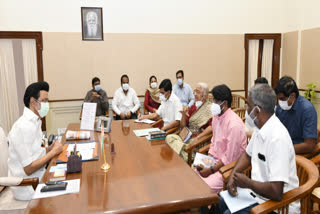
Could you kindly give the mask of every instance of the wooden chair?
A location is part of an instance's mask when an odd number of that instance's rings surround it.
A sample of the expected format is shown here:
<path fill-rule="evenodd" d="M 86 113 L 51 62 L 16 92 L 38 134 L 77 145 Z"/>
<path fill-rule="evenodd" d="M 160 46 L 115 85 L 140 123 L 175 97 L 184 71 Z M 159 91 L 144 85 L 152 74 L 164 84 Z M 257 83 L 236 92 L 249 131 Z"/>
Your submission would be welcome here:
<path fill-rule="evenodd" d="M 242 103 L 247 103 L 247 102 L 246 98 L 240 95 L 232 94 L 232 102 L 231 109 L 241 108 L 239 107 L 241 107 L 241 103 L 244 102 Z M 243 105 L 242 107 L 244 107 Z M 242 99 L 242 102 L 241 101 Z"/>
<path fill-rule="evenodd" d="M 304 214 L 309 213 L 311 209 L 310 197 L 312 191 L 318 182 L 319 172 L 317 168 L 313 162 L 309 160 L 302 156 L 296 155 L 297 173 L 299 180 L 299 187 L 296 188 L 284 193 L 281 201 L 275 201 L 269 200 L 265 202 L 254 207 L 251 211 L 251 213 L 256 214 L 266 214 L 271 212 L 275 210 L 279 213 L 288 213 L 289 206 L 293 201 L 299 200 L 301 204 L 301 213 Z M 219 170 L 223 177 L 226 183 L 229 177 L 234 166 L 236 161 L 223 167 Z M 243 172 L 248 176 L 250 176 L 251 166 Z"/>
<path fill-rule="evenodd" d="M 200 138 L 198 142 L 196 143 L 191 143 L 187 145 L 184 147 L 184 151 L 188 154 L 188 164 L 191 165 L 193 163 L 192 154 L 194 151 L 194 150 L 198 149 L 198 152 L 202 153 L 206 153 L 209 149 L 210 147 L 210 143 L 208 144 L 206 143 L 210 142 L 210 141 L 212 137 L 212 133 L 209 134 L 204 136 Z"/>
<path fill-rule="evenodd" d="M 160 119 L 158 120 L 152 124 L 150 125 L 153 127 L 162 128 L 164 124 L 164 123 L 162 119 Z M 176 132 L 179 128 L 179 126 L 172 128 L 166 131 L 166 135 L 172 134 L 172 133 Z"/>
<path fill-rule="evenodd" d="M 244 107 L 239 107 L 241 108 L 236 108 L 232 110 L 243 120 L 244 123 L 245 121 L 245 116 L 246 108 Z"/>

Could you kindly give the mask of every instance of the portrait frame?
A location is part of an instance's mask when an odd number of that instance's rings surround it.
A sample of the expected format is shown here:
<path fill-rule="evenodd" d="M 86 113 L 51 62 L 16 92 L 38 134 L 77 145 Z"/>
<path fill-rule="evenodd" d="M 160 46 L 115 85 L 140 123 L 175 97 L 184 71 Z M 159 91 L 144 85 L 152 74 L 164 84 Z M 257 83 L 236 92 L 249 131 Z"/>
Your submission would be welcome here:
<path fill-rule="evenodd" d="M 81 7 L 81 13 L 82 33 L 82 40 L 85 41 L 102 41 L 104 40 L 103 33 L 103 15 L 102 8 L 96 7 Z"/>

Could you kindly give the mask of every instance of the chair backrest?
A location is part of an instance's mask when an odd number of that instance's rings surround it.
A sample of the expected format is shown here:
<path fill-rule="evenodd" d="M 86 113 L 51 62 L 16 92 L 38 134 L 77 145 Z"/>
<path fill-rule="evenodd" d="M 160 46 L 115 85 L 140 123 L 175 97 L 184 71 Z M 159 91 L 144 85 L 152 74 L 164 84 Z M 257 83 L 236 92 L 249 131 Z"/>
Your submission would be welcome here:
<path fill-rule="evenodd" d="M 232 110 L 243 120 L 244 123 L 245 121 L 245 116 L 246 108 L 244 107 L 239 107 L 241 108 L 236 108 Z"/>
<path fill-rule="evenodd" d="M 0 126 L 0 149 L 1 153 L 0 158 L 0 177 L 7 177 L 8 175 L 8 167 L 7 163 L 8 157 L 8 144 L 7 139 L 4 132 L 2 128 Z M 4 189 L 2 188 L 4 187 L 0 186 L 0 192 Z"/>
<path fill-rule="evenodd" d="M 240 108 L 240 107 L 244 107 L 244 105 L 247 101 L 246 98 L 240 95 L 232 94 L 232 102 L 231 109 Z"/>

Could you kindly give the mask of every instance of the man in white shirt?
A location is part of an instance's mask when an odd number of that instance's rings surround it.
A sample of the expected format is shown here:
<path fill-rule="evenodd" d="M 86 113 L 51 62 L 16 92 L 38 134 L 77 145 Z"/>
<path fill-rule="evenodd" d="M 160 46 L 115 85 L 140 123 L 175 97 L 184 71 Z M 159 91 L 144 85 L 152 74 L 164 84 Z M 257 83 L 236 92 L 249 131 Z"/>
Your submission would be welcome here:
<path fill-rule="evenodd" d="M 47 82 L 36 82 L 28 86 L 24 95 L 24 102 L 25 106 L 23 114 L 14 124 L 8 136 L 9 145 L 8 172 L 9 176 L 28 178 L 38 177 L 40 181 L 45 171 L 45 165 L 55 156 L 61 153 L 63 148 L 60 142 L 55 142 L 50 146 L 46 148 L 41 147 L 42 142 L 41 119 L 46 116 L 49 110 L 48 98 L 49 86 Z M 33 188 L 30 185 L 25 187 L 16 187 L 12 188 L 14 196 L 17 200 L 31 200 L 34 192 Z"/>
<path fill-rule="evenodd" d="M 137 117 L 137 113 L 136 113 L 140 106 L 140 103 L 138 98 L 134 89 L 129 86 L 129 77 L 126 75 L 122 75 L 121 78 L 121 87 L 117 89 L 114 95 L 112 103 L 112 108 L 113 110 L 116 114 L 116 120 L 132 119 L 136 119 Z"/>
<path fill-rule="evenodd" d="M 162 118 L 164 122 L 164 127 L 163 125 L 162 130 L 168 130 L 175 127 L 179 126 L 182 116 L 180 112 L 181 110 L 182 112 L 182 105 L 178 97 L 173 93 L 172 92 L 172 84 L 170 80 L 168 79 L 164 79 L 159 86 L 160 92 L 160 96 L 161 104 L 156 112 L 148 115 L 141 115 L 139 116 L 139 120 L 146 119 L 156 119 L 160 117 Z"/>
<path fill-rule="evenodd" d="M 239 159 L 232 172 L 228 181 L 227 188 L 230 194 L 235 196 L 237 193 L 237 187 L 248 188 L 252 190 L 256 196 L 257 203 L 262 203 L 269 199 L 277 201 L 281 200 L 284 193 L 289 191 L 299 186 L 299 181 L 297 175 L 295 153 L 290 135 L 285 127 L 278 118 L 274 115 L 274 109 L 276 101 L 276 97 L 275 93 L 269 85 L 265 84 L 261 84 L 253 87 L 249 92 L 246 117 L 247 123 L 256 128 L 246 150 Z M 300 214 L 300 202 L 296 201 L 289 205 L 289 214 Z M 226 214 L 230 212 L 222 199 L 216 209 L 216 213 L 221 213 Z M 245 169 L 251 164 L 252 168 L 251 173 L 251 179 L 241 173 Z M 252 208 L 258 204 L 255 204 L 236 213 L 249 213 Z"/>
<path fill-rule="evenodd" d="M 183 70 L 180 70 L 176 72 L 176 76 L 177 82 L 173 87 L 173 91 L 175 95 L 179 98 L 183 106 L 188 109 L 189 108 L 194 104 L 195 97 L 194 96 L 193 91 L 190 85 L 184 82 L 184 74 Z"/>

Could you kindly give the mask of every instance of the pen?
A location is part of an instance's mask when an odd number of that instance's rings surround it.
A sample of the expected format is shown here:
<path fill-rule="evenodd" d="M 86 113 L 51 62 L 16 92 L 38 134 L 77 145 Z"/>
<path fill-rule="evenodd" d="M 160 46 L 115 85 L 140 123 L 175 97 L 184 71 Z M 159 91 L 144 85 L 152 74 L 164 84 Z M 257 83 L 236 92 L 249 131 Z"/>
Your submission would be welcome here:
<path fill-rule="evenodd" d="M 74 149 L 74 154 L 76 154 L 76 150 L 77 144 L 75 142 Z"/>

